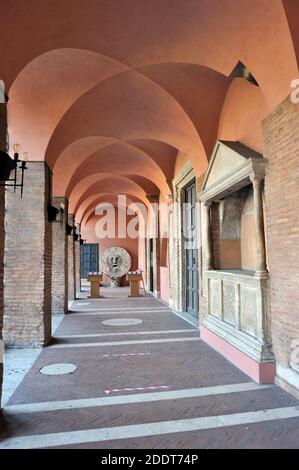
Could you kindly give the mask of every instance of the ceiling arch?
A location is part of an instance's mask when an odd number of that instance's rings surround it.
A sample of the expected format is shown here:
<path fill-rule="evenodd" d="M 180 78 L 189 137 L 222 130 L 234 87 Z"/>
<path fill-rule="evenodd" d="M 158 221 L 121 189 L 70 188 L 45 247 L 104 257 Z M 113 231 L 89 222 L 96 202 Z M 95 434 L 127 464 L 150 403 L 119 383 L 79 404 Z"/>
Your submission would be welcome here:
<path fill-rule="evenodd" d="M 99 82 L 129 68 L 113 59 L 92 51 L 69 48 L 63 49 L 52 50 L 36 58 L 21 70 L 9 91 L 8 113 L 9 117 L 8 128 L 11 143 L 20 142 L 29 155 L 31 160 L 43 160 L 51 136 L 55 128 L 69 107 L 85 92 Z"/>
<path fill-rule="evenodd" d="M 53 196 L 63 196 L 67 193 L 67 188 L 72 177 L 80 165 L 95 152 L 113 143 L 120 142 L 115 139 L 106 137 L 90 136 L 77 140 L 64 149 L 57 159 L 53 169 Z M 123 142 L 124 145 L 131 146 L 135 153 L 139 148 L 141 157 L 145 156 L 148 161 L 148 156 L 152 159 L 151 165 L 156 164 L 158 171 L 162 171 L 164 175 L 163 181 L 170 183 L 173 177 L 175 161 L 177 153 L 177 149 L 159 141 L 142 139 L 138 139 L 127 142 Z"/>
<path fill-rule="evenodd" d="M 82 186 L 81 192 L 70 196 L 69 203 L 69 212 L 76 214 L 81 204 L 90 196 L 96 193 L 105 193 L 109 192 L 121 195 L 131 194 L 138 198 L 147 206 L 148 202 L 145 191 L 137 184 L 126 177 L 103 173 L 96 176 L 94 180 L 92 179 L 95 175 L 88 177 L 81 181 L 81 182 L 87 183 L 86 186 Z"/>
<path fill-rule="evenodd" d="M 92 214 L 96 212 L 97 207 L 100 205 L 104 208 L 106 204 L 109 205 L 109 204 L 116 208 L 122 208 L 127 209 L 130 207 L 137 210 L 138 206 L 141 202 L 139 199 L 131 195 L 126 197 L 125 201 L 119 199 L 117 194 L 106 193 L 106 194 L 95 195 L 91 197 L 88 205 L 82 214 L 81 221 L 82 226 L 87 223 L 89 218 Z"/>
<path fill-rule="evenodd" d="M 297 2 L 293 0 L 283 0 L 283 4 L 285 11 L 285 12 L 289 26 L 297 59 L 297 64 L 299 67 L 299 14 L 298 10 L 299 10 L 298 2 Z"/>
<path fill-rule="evenodd" d="M 162 87 L 175 98 L 187 114 L 198 132 L 200 136 L 207 155 L 211 154 L 217 134 L 217 125 L 227 90 L 231 81 L 231 78 L 204 66 L 194 64 L 180 63 L 164 63 L 145 66 L 137 70 Z"/>
<path fill-rule="evenodd" d="M 107 173 L 113 173 L 121 175 L 128 173 L 142 176 L 146 174 L 148 179 L 150 179 L 160 190 L 164 193 L 169 191 L 169 187 L 166 181 L 165 176 L 160 168 L 146 153 L 130 144 L 123 142 L 116 142 L 106 145 L 83 160 L 80 153 L 78 156 L 78 164 L 77 168 L 70 179 L 65 192 L 67 199 L 74 188 L 83 178 L 100 172 Z M 59 181 L 61 177 L 55 166 L 54 169 L 55 180 Z M 63 161 L 61 161 L 61 171 L 65 173 Z"/>
<path fill-rule="evenodd" d="M 110 178 L 109 185 L 109 191 L 117 191 L 121 194 L 126 194 L 126 185 L 131 188 L 133 187 L 137 197 L 145 197 L 147 193 L 146 191 L 147 187 L 146 184 L 143 188 L 142 184 L 134 182 L 132 179 L 124 175 L 119 175 L 111 173 L 95 173 L 81 179 L 75 187 L 71 193 L 69 199 L 69 212 L 71 213 L 75 212 L 77 204 L 79 200 L 81 201 L 84 195 L 91 187 L 103 185 L 102 184 L 103 179 L 107 184 L 107 178 Z M 147 180 L 147 184 L 151 183 Z M 137 190 L 138 194 L 136 192 Z"/>
<path fill-rule="evenodd" d="M 64 149 L 59 156 L 53 168 L 53 196 L 64 196 L 65 194 L 71 178 L 81 163 L 96 151 L 107 145 L 108 145 L 117 141 L 113 138 L 98 136 L 89 136 L 73 142 Z"/>
<path fill-rule="evenodd" d="M 214 2 L 207 0 L 146 0 L 135 2 L 128 0 L 90 0 L 86 2 L 79 0 L 56 0 L 37 2 L 33 0 L 16 0 L 8 3 L 2 14 L 2 21 L 6 25 L 5 39 L 0 46 L 0 54 L 5 64 L 3 78 L 9 87 L 21 70 L 36 57 L 52 49 L 73 47 L 101 53 L 132 67 L 139 67 L 155 63 L 170 62 L 184 62 L 204 65 L 228 75 L 238 60 L 249 65 L 265 88 L 266 102 L 276 104 L 286 96 L 290 81 L 298 71 L 288 20 L 291 22 L 291 31 L 295 31 L 291 18 L 298 16 L 298 6 L 293 6 L 292 16 L 289 12 L 290 0 L 274 0 L 270 2 L 255 0 L 240 2 L 233 0 L 221 0 Z M 270 83 L 275 69 L 275 83 Z M 276 67 L 280 63 L 285 63 L 285 67 Z M 265 31 L 268 38 L 265 42 Z"/>
<path fill-rule="evenodd" d="M 253 85 L 243 78 L 235 78 L 228 91 L 226 97 L 223 107 L 219 124 L 218 133 L 218 139 L 222 140 L 239 141 L 248 147 L 252 148 L 258 152 L 263 153 L 263 140 L 261 123 L 268 113 L 267 105 L 259 87 Z"/>
<path fill-rule="evenodd" d="M 159 140 L 189 153 L 194 162 L 194 167 L 202 171 L 207 162 L 205 151 L 200 138 L 192 122 L 177 101 L 162 88 L 149 79 L 133 71 L 119 74 L 98 84 L 79 98 L 66 113 L 53 134 L 46 153 L 46 159 L 49 165 L 53 166 L 58 156 L 63 150 L 67 146 L 75 140 L 91 135 L 102 135 L 122 140 L 129 140 L 143 138 Z"/>

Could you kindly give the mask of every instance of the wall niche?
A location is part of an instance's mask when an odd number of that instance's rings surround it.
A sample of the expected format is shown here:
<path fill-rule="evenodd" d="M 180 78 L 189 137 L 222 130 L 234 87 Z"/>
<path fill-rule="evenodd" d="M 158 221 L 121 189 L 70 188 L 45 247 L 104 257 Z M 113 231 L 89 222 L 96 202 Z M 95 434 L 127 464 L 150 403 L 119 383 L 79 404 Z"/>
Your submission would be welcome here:
<path fill-rule="evenodd" d="M 204 224 L 202 242 L 204 258 L 204 294 L 207 298 L 208 312 L 202 323 L 202 330 L 208 338 L 207 330 L 231 345 L 235 348 L 235 356 L 238 356 L 237 349 L 253 360 L 253 370 L 256 364 L 257 371 L 253 378 L 258 381 L 262 371 L 266 371 L 267 381 L 272 380 L 275 370 L 270 333 L 268 290 L 268 277 L 264 223 L 263 190 L 263 183 L 267 161 L 259 154 L 238 142 L 218 141 L 211 158 L 200 196 Z"/>

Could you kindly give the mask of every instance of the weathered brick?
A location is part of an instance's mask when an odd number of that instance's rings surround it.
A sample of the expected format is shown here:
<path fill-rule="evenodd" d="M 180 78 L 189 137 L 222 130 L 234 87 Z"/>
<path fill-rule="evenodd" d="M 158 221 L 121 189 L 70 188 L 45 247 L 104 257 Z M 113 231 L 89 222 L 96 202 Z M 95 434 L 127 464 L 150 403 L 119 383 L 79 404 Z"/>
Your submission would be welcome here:
<path fill-rule="evenodd" d="M 75 241 L 75 273 L 76 293 L 76 297 L 81 290 L 81 271 L 80 254 L 81 248 L 79 239 L 78 241 Z"/>
<path fill-rule="evenodd" d="M 52 228 L 47 216 L 47 207 L 50 200 L 51 173 L 45 162 L 29 162 L 25 176 L 24 193 L 23 199 L 10 188 L 6 192 L 6 202 L 5 229 L 6 233 L 4 259 L 5 266 L 4 279 L 4 317 L 3 334 L 6 347 L 35 347 L 42 346 L 48 343 L 51 337 L 51 277 L 52 255 Z"/>
<path fill-rule="evenodd" d="M 68 300 L 71 301 L 75 299 L 76 298 L 76 294 L 75 290 L 76 288 L 75 271 L 75 244 L 73 235 L 69 235 L 67 236 L 68 240 L 67 242 L 68 250 Z M 72 214 L 68 214 L 68 224 L 72 226 L 74 225 L 74 215 Z"/>
<path fill-rule="evenodd" d="M 277 364 L 290 368 L 291 342 L 299 337 L 299 319 L 298 315 L 299 295 L 299 216 L 299 199 L 298 195 L 299 181 L 299 106 L 293 103 L 287 98 L 263 121 L 264 147 L 264 157 L 269 160 L 265 181 L 266 216 L 267 228 L 267 251 L 270 276 L 271 324 L 273 346 Z"/>
<path fill-rule="evenodd" d="M 3 286 L 4 266 L 3 262 L 4 252 L 4 248 L 5 234 L 4 227 L 5 205 L 5 190 L 3 186 L 0 186 L 0 342 L 2 339 L 3 315 Z M 7 123 L 6 104 L 0 102 L 0 149 L 5 151 L 6 145 L 6 133 Z M 1 407 L 2 386 L 3 374 L 3 359 L 0 355 L 0 409 Z M 0 353 L 2 355 L 1 348 Z"/>
<path fill-rule="evenodd" d="M 68 201 L 63 197 L 54 197 L 52 200 L 52 205 L 58 209 L 60 209 L 62 203 L 65 206 L 62 223 L 58 222 L 52 223 L 52 235 L 53 239 L 52 260 L 52 313 L 67 313 L 68 303 L 68 237 L 66 234 L 66 228 L 68 205 Z"/>

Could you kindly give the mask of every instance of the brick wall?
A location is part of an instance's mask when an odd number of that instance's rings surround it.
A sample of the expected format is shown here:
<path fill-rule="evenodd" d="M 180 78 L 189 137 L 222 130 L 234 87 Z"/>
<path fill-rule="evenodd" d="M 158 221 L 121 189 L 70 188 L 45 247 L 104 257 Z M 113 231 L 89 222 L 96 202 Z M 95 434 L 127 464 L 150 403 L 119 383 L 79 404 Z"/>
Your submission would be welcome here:
<path fill-rule="evenodd" d="M 76 296 L 81 290 L 81 272 L 80 253 L 81 249 L 80 245 L 80 241 L 76 241 L 75 244 L 75 271 L 76 291 Z"/>
<path fill-rule="evenodd" d="M 45 162 L 28 162 L 28 169 L 25 174 L 24 195 L 21 200 L 18 190 L 15 194 L 10 188 L 6 192 L 6 208 L 5 227 L 6 235 L 4 260 L 5 264 L 4 283 L 5 287 L 4 294 L 4 321 L 3 334 L 6 345 L 13 347 L 35 347 L 47 344 L 51 336 L 51 276 L 52 254 L 52 227 L 47 218 L 47 206 L 49 202 L 51 181 L 51 174 Z"/>
<path fill-rule="evenodd" d="M 1 343 L 2 341 L 3 310 L 3 281 L 4 267 L 3 263 L 4 247 L 4 241 L 5 237 L 4 226 L 5 204 L 5 192 L 4 187 L 0 187 L 0 405 L 1 403 L 2 388 L 3 372 L 3 363 Z M 6 129 L 7 125 L 6 114 L 6 105 L 0 102 L 0 149 L 5 151 L 6 143 Z"/>
<path fill-rule="evenodd" d="M 74 240 L 73 235 L 69 235 L 67 236 L 68 240 L 67 242 L 68 248 L 68 300 L 70 301 L 75 299 L 75 288 L 76 284 L 75 275 L 75 244 Z M 68 214 L 68 224 L 73 226 L 74 224 L 74 217 L 72 214 Z"/>
<path fill-rule="evenodd" d="M 68 201 L 63 197 L 54 197 L 52 200 L 52 205 L 58 209 L 60 209 L 62 203 L 65 206 L 62 223 L 58 222 L 52 223 L 52 236 L 53 240 L 52 257 L 52 313 L 67 313 L 68 287 L 68 245 L 67 247 L 68 238 L 66 234 L 66 223 L 67 217 Z M 62 216 L 59 214 L 58 219 Z"/>
<path fill-rule="evenodd" d="M 4 244 L 4 238 L 5 234 L 4 229 L 4 217 L 5 197 L 4 199 L 5 192 L 3 187 L 0 187 L 0 343 L 2 339 L 3 312 L 3 277 L 4 271 L 3 266 Z M 3 377 L 3 361 L 2 363 L 3 358 L 1 357 L 2 353 L 1 343 L 0 346 L 0 404 L 1 402 L 2 381 Z"/>
<path fill-rule="evenodd" d="M 293 104 L 288 97 L 263 121 L 264 145 L 264 157 L 270 160 L 266 171 L 265 186 L 267 245 L 268 265 L 270 277 L 271 325 L 273 346 L 277 365 L 277 375 L 294 386 L 299 385 L 299 375 L 290 365 L 294 342 L 297 341 L 297 348 L 299 348 L 299 105 Z"/>

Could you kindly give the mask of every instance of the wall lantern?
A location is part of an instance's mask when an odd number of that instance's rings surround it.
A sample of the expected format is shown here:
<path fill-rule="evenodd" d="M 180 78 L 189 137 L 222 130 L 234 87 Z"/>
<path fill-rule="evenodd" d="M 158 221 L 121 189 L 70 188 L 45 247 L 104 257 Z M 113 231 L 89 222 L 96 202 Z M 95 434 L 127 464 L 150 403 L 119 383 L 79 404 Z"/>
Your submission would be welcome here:
<path fill-rule="evenodd" d="M 73 230 L 73 226 L 68 224 L 66 226 L 66 233 L 67 235 L 71 235 Z"/>
<path fill-rule="evenodd" d="M 28 169 L 26 165 L 28 158 L 27 152 L 23 152 L 23 157 L 22 161 L 19 157 L 19 154 L 21 147 L 18 143 L 13 146 L 14 150 L 14 156 L 12 159 L 9 154 L 2 150 L 0 150 L 0 186 L 10 187 L 8 186 L 14 187 L 14 192 L 16 192 L 16 188 L 19 187 L 21 188 L 21 199 L 23 195 L 24 171 Z M 18 183 L 18 169 L 21 169 L 21 179 L 20 183 Z M 11 177 L 11 172 L 13 172 L 13 177 Z M 17 165 L 20 164 L 20 166 Z"/>
<path fill-rule="evenodd" d="M 62 227 L 63 223 L 63 216 L 64 214 L 65 206 L 62 202 L 59 209 L 54 206 L 53 207 L 50 203 L 48 206 L 48 220 L 53 223 L 60 223 Z M 59 218 L 58 216 L 59 214 Z"/>

